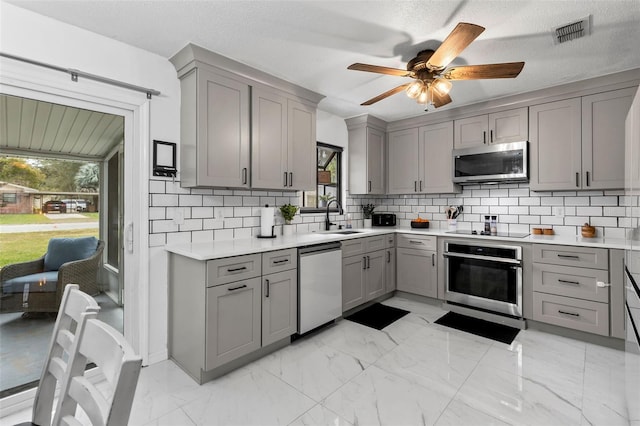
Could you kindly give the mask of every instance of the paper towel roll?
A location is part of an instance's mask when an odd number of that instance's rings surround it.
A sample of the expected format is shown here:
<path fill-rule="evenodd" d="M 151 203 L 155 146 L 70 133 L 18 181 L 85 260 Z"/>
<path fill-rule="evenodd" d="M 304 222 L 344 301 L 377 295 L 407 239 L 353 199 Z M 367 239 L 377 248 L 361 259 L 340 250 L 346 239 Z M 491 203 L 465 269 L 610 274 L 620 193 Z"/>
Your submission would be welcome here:
<path fill-rule="evenodd" d="M 267 236 L 271 236 L 273 231 L 274 222 L 275 208 L 266 206 L 262 208 L 261 213 L 260 221 L 261 229 L 260 235 L 264 237 Z"/>

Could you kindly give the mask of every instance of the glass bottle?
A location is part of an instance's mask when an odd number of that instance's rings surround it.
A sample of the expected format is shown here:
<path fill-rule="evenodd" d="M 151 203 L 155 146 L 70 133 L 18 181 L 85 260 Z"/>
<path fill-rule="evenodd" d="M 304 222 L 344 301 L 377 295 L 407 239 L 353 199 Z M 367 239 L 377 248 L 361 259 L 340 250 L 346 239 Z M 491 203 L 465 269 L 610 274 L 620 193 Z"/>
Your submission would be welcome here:
<path fill-rule="evenodd" d="M 486 215 L 485 217 L 484 228 L 484 232 L 488 234 L 491 230 L 490 221 L 490 216 Z"/>
<path fill-rule="evenodd" d="M 491 220 L 490 229 L 491 235 L 497 235 L 497 216 L 491 216 Z"/>

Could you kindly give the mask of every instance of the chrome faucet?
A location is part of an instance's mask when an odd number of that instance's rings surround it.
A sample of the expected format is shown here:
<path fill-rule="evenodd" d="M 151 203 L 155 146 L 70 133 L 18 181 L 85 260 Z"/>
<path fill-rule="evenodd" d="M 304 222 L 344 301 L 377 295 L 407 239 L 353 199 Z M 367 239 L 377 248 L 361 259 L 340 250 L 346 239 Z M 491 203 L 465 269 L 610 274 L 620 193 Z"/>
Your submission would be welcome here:
<path fill-rule="evenodd" d="M 337 205 L 339 209 L 339 214 L 342 215 L 343 213 L 343 209 L 340 203 L 335 199 L 328 201 L 326 208 L 325 229 L 326 231 L 330 230 L 330 226 L 336 224 L 331 222 L 330 223 L 329 214 L 329 210 L 331 203 L 335 202 Z"/>

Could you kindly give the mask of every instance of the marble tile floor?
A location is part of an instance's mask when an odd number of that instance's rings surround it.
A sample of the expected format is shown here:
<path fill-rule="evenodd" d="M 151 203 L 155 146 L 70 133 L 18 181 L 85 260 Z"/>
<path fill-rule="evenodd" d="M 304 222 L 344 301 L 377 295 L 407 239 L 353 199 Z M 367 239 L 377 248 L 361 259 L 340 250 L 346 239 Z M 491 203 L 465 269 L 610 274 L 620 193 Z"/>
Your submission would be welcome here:
<path fill-rule="evenodd" d="M 206 425 L 355 425 L 629 425 L 624 398 L 624 352 L 533 330 L 521 331 L 513 343 L 508 345 L 433 324 L 445 311 L 437 307 L 396 297 L 383 303 L 409 310 L 410 314 L 380 331 L 345 320 L 218 379 L 199 386 L 171 361 L 164 361 L 142 369 L 130 420 L 130 425 L 181 426 Z M 27 411 L 0 419 L 0 424 L 12 424 L 30 419 Z"/>

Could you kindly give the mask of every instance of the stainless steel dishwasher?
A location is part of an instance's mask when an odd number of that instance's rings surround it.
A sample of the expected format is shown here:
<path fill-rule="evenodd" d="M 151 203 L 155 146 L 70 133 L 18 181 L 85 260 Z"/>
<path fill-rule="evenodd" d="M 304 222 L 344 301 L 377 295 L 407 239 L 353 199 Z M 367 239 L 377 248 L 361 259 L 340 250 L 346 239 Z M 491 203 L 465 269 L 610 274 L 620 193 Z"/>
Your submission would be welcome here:
<path fill-rule="evenodd" d="M 298 310 L 298 333 L 303 334 L 335 319 L 341 316 L 342 312 L 342 255 L 340 242 L 336 242 L 303 247 L 298 250 L 299 261 L 298 266 L 299 297 Z"/>

